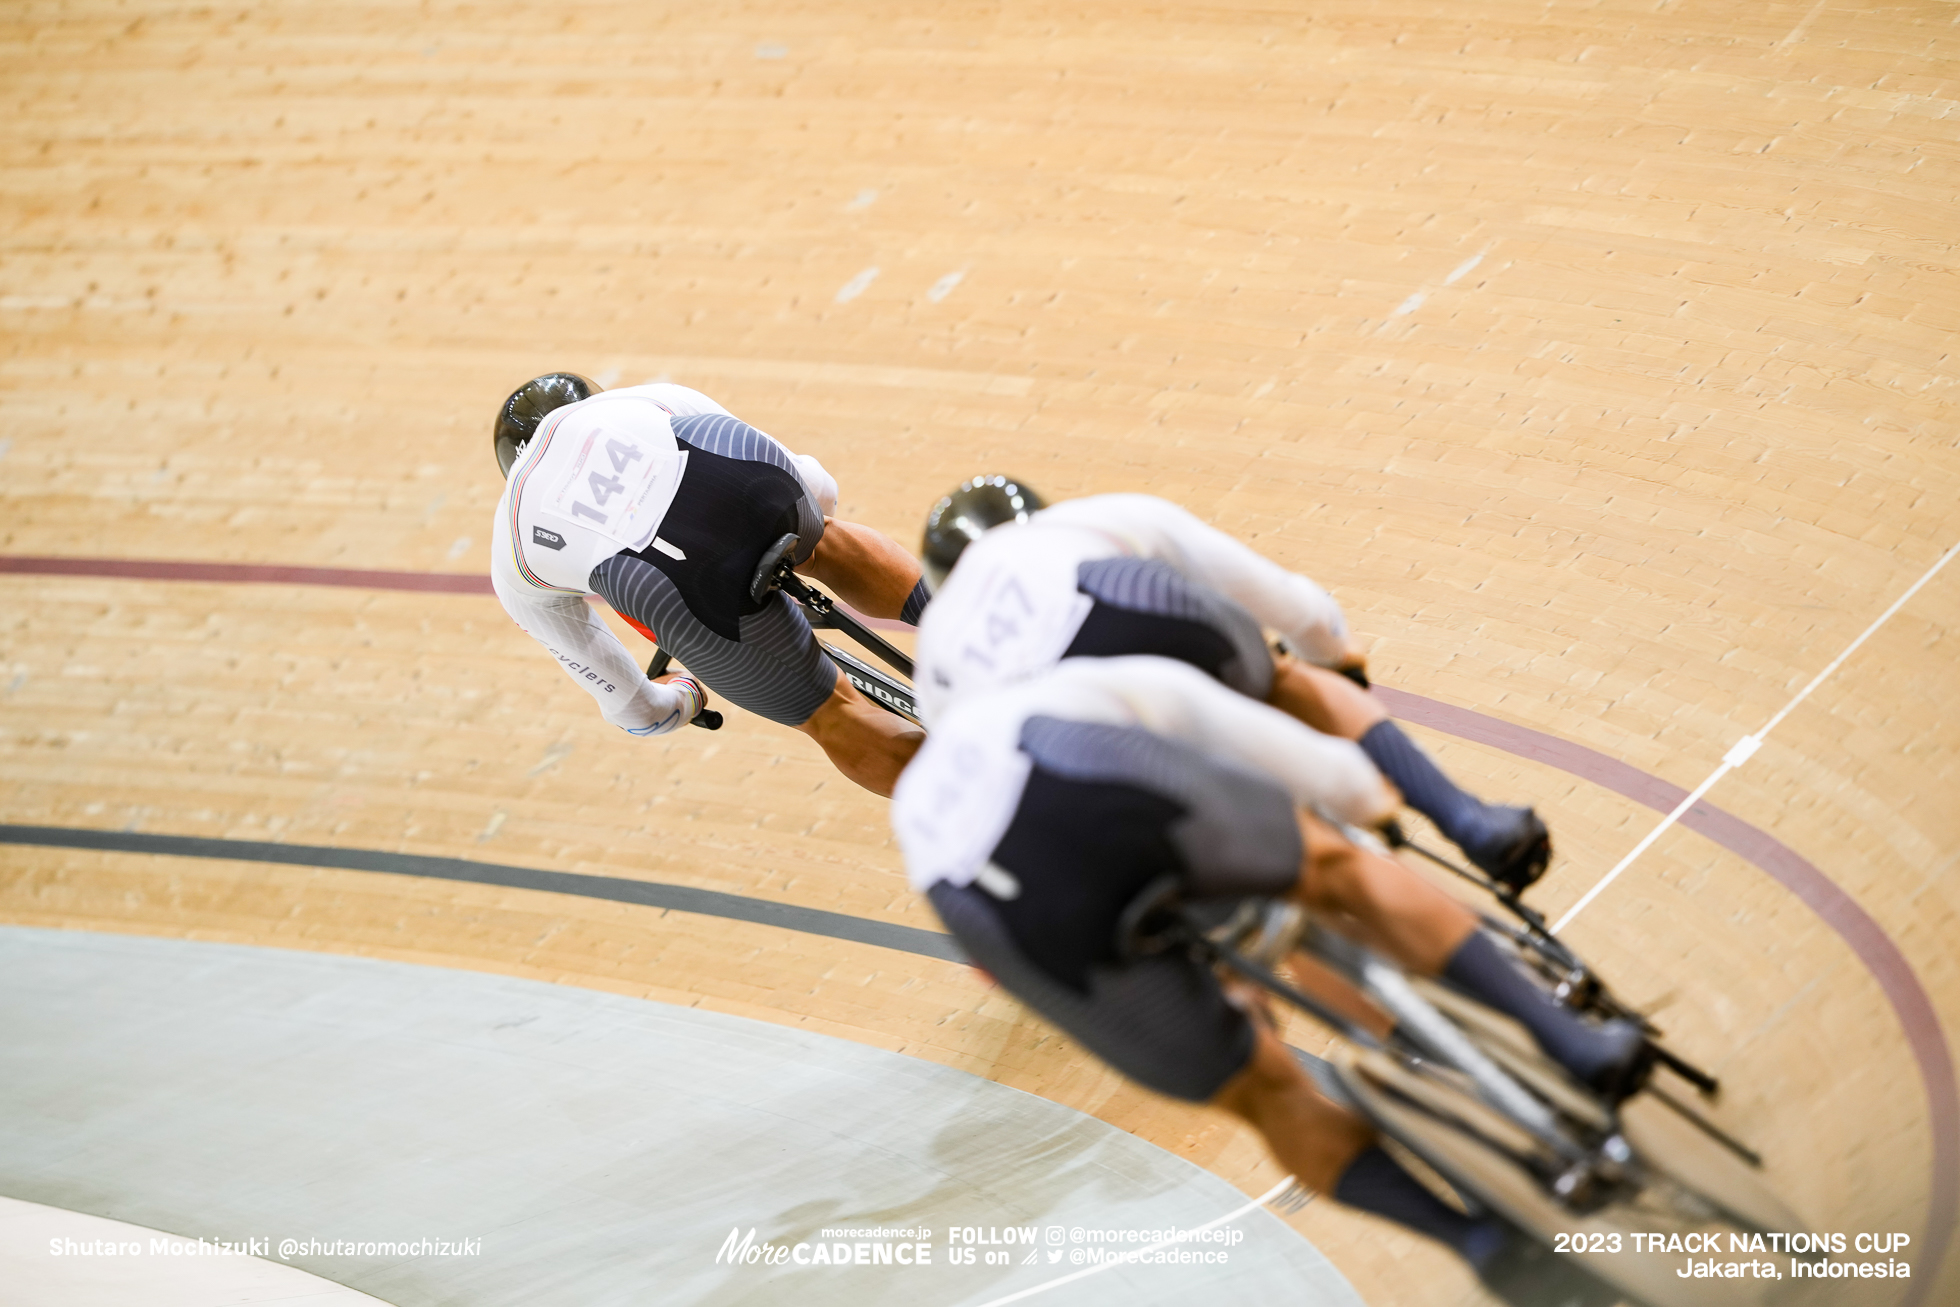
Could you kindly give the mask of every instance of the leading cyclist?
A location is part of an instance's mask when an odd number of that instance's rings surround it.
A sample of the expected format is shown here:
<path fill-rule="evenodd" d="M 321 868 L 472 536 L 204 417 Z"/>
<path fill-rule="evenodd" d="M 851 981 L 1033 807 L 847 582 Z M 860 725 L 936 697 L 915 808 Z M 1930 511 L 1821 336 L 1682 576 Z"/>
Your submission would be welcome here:
<path fill-rule="evenodd" d="M 577 373 L 552 373 L 530 381 L 506 398 L 492 431 L 496 457 L 507 482 L 492 528 L 492 583 L 505 609 L 597 701 L 606 719 L 635 735 L 664 734 L 698 717 L 706 703 L 704 683 L 724 698 L 810 736 L 848 778 L 886 796 L 923 736 L 916 728 L 878 708 L 836 672 L 798 609 L 781 593 L 754 594 L 753 580 L 771 546 L 793 539 L 789 562 L 871 616 L 917 620 L 928 596 L 917 564 L 896 542 L 869 528 L 834 518 L 837 484 L 813 457 L 795 454 L 692 389 L 662 382 L 606 392 Z M 689 673 L 649 681 L 585 600 L 595 594 L 684 665 Z"/>

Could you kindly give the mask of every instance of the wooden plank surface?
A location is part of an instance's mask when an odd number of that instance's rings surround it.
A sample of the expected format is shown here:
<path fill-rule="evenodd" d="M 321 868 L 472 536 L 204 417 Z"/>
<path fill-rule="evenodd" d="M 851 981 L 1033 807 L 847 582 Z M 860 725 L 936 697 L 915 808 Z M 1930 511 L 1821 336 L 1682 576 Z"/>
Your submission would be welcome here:
<path fill-rule="evenodd" d="M 750 4 L 718 7 L 279 4 L 242 11 L 94 0 L 0 13 L 0 552 L 481 573 L 498 482 L 484 440 L 495 402 L 534 372 L 568 366 L 620 385 L 662 376 L 696 386 L 837 473 L 844 513 L 911 540 L 929 500 L 974 470 L 1011 469 L 1052 496 L 1128 488 L 1166 493 L 1332 587 L 1370 643 L 1379 680 L 1577 742 L 1692 787 L 1960 537 L 1960 461 L 1954 446 L 1956 12 L 1951 4 L 1544 3 L 1125 6 Z M 641 742 L 611 731 L 486 598 L 5 575 L 0 578 L 0 819 L 399 849 L 674 881 L 921 926 L 877 802 L 840 780 L 805 739 L 734 713 L 727 731 Z M 546 977 L 809 1026 L 975 1070 L 1119 1122 L 1256 1191 L 1273 1177 L 1246 1134 L 1126 1088 L 953 966 L 753 927 L 394 876 L 0 849 L 0 919 L 278 943 Z M 1691 832 L 1673 831 L 1574 927 L 1574 937 L 1731 1083 L 1728 1117 L 1761 1144 L 1819 1228 L 1921 1230 L 1930 1192 L 1928 1098 L 1900 1027 L 1845 941 L 1762 873 Z M 1897 944 L 1949 1028 L 1960 1017 L 1955 576 L 1931 584 L 1711 797 L 1826 871 Z M 1539 802 L 1561 842 L 1543 905 L 1567 906 L 1652 825 L 1652 812 L 1545 766 L 1431 735 L 1445 761 L 1492 793 Z M 1319 1203 L 1294 1219 L 1377 1302 L 1475 1301 L 1448 1257 Z"/>

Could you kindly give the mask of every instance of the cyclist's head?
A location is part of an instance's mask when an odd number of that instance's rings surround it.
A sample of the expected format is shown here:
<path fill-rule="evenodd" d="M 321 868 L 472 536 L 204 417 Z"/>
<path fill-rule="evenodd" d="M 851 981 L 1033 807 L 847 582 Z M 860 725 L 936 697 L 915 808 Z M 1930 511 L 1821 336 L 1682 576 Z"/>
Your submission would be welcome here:
<path fill-rule="evenodd" d="M 536 431 L 545 416 L 555 409 L 583 400 L 600 391 L 600 387 L 581 375 L 568 372 L 554 372 L 536 378 L 514 391 L 501 405 L 493 430 L 494 450 L 501 472 L 507 477 L 523 446 Z"/>
<path fill-rule="evenodd" d="M 1046 504 L 1035 491 L 1011 477 L 995 475 L 970 478 L 934 505 L 926 521 L 923 550 L 923 568 L 930 586 L 937 591 L 967 545 L 991 528 L 1005 523 L 1024 521 Z"/>

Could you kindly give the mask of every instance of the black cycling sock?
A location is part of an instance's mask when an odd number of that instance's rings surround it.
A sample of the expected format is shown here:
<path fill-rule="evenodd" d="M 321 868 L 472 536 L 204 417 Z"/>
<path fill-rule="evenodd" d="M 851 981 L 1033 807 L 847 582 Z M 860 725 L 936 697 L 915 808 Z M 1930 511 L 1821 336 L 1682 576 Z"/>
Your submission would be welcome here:
<path fill-rule="evenodd" d="M 1445 1204 L 1398 1165 L 1382 1147 L 1370 1147 L 1355 1159 L 1336 1182 L 1331 1196 L 1339 1203 L 1378 1215 L 1451 1247 L 1474 1266 L 1479 1266 L 1493 1254 L 1505 1239 L 1503 1229 L 1496 1221 L 1467 1217 Z"/>
<path fill-rule="evenodd" d="M 931 598 L 931 591 L 922 577 L 912 589 L 903 604 L 900 619 L 909 624 L 916 625 Z"/>
<path fill-rule="evenodd" d="M 1409 804 L 1430 819 L 1453 843 L 1466 848 L 1481 842 L 1486 833 L 1485 806 L 1480 800 L 1460 789 L 1434 762 L 1418 744 L 1409 738 L 1393 721 L 1383 720 L 1366 731 L 1358 742 L 1377 769 L 1399 789 Z"/>
<path fill-rule="evenodd" d="M 1475 930 L 1449 959 L 1442 974 L 1478 1000 L 1522 1023 L 1546 1053 L 1586 1082 L 1628 1055 L 1625 1042 L 1607 1030 L 1585 1022 L 1528 979 L 1482 930 Z"/>

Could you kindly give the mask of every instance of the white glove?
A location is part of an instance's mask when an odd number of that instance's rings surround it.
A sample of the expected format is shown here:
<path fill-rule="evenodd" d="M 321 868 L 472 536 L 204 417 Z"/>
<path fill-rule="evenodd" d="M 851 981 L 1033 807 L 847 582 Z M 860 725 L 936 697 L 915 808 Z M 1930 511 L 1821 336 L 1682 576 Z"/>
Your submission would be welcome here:
<path fill-rule="evenodd" d="M 696 679 L 684 674 L 672 674 L 658 678 L 656 683 L 670 686 L 681 694 L 683 700 L 679 725 L 692 722 L 706 706 L 708 699 L 705 687 Z M 627 733 L 638 736 L 648 736 L 666 733 L 659 722 L 640 728 L 622 727 Z"/>

